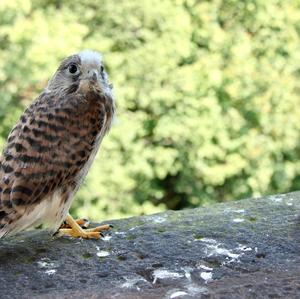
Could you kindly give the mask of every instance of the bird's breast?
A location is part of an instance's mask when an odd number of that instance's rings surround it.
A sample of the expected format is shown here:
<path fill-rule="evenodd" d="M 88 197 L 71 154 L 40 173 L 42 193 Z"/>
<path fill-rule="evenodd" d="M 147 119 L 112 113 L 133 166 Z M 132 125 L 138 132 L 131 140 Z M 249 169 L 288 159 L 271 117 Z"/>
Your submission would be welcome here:
<path fill-rule="evenodd" d="M 84 123 L 86 124 L 88 128 L 86 131 L 85 136 L 89 145 L 89 149 L 84 163 L 78 172 L 75 179 L 77 185 L 80 185 L 82 181 L 86 176 L 97 153 L 100 147 L 102 140 L 105 135 L 109 130 L 111 125 L 114 113 L 114 104 L 112 98 L 98 98 L 96 97 L 92 99 L 89 99 L 90 109 L 87 109 L 85 115 L 85 119 Z"/>

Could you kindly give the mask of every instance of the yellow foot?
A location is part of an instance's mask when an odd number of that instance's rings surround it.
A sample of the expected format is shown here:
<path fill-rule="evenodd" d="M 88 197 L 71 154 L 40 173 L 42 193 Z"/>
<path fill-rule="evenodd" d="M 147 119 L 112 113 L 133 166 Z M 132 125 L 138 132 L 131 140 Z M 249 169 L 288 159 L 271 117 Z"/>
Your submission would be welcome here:
<path fill-rule="evenodd" d="M 78 230 L 75 230 L 71 228 L 72 229 L 59 229 L 59 230 L 58 234 L 61 236 L 68 236 L 76 238 L 93 239 L 98 239 L 103 236 L 102 235 L 100 232 L 91 232 L 93 231 L 87 232 L 82 229 Z"/>
<path fill-rule="evenodd" d="M 85 229 L 89 227 L 90 223 L 88 219 L 82 218 L 78 219 L 76 219 L 75 222 L 81 227 Z M 67 222 L 66 220 L 65 220 L 60 227 L 60 229 L 71 228 L 71 227 Z"/>
<path fill-rule="evenodd" d="M 70 214 L 68 214 L 66 220 L 66 222 L 69 228 L 60 228 L 58 232 L 59 235 L 65 235 L 77 238 L 94 239 L 98 239 L 103 236 L 101 232 L 101 231 L 108 230 L 113 226 L 109 225 L 104 225 L 89 229 L 84 229 L 80 226 L 76 220 L 74 220 Z"/>

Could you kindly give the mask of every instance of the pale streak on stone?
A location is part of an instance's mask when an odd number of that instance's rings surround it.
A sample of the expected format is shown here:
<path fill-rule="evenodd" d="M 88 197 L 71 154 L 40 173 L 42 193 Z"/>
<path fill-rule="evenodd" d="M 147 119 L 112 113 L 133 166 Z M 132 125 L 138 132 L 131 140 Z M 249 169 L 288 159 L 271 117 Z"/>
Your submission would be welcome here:
<path fill-rule="evenodd" d="M 216 251 L 214 252 L 218 254 L 227 256 L 233 259 L 239 259 L 237 258 L 241 255 L 233 253 L 229 250 L 224 248 L 222 248 L 217 247 L 213 249 Z"/>
<path fill-rule="evenodd" d="M 208 267 L 204 265 L 201 265 L 198 267 L 204 270 L 211 271 L 214 269 L 209 267 Z"/>
<path fill-rule="evenodd" d="M 161 217 L 156 217 L 152 220 L 156 223 L 162 223 L 166 221 L 166 219 Z"/>
<path fill-rule="evenodd" d="M 240 244 L 239 243 L 239 247 L 235 249 L 245 252 L 248 251 L 252 251 L 252 248 L 251 247 L 247 247 Z"/>
<path fill-rule="evenodd" d="M 216 240 L 207 238 L 203 238 L 199 240 L 199 241 L 206 243 L 207 249 L 208 256 L 211 256 L 215 254 L 217 255 L 221 255 L 226 256 L 232 259 L 230 262 L 231 262 L 238 259 L 242 254 L 237 254 L 233 253 L 229 250 L 225 248 L 219 247 L 223 244 L 217 242 Z M 209 251 L 210 249 L 210 252 L 208 252 Z"/>
<path fill-rule="evenodd" d="M 243 214 L 245 213 L 245 209 L 239 209 L 235 210 L 231 208 L 226 208 L 222 211 L 226 214 L 228 214 L 232 213 L 230 214 L 234 213 L 239 214 Z"/>
<path fill-rule="evenodd" d="M 55 264 L 51 262 L 48 262 L 50 261 L 46 258 L 42 258 L 41 260 L 37 262 L 39 267 L 42 268 L 50 268 L 55 267 Z"/>
<path fill-rule="evenodd" d="M 183 275 L 179 273 L 170 271 L 165 269 L 166 270 L 162 270 L 158 269 L 154 271 L 153 274 L 154 279 L 153 280 L 153 284 L 155 284 L 158 278 L 159 279 L 165 279 L 169 278 L 173 279 L 183 277 Z"/>
<path fill-rule="evenodd" d="M 166 217 L 158 216 L 154 215 L 152 216 L 148 216 L 146 219 L 149 221 L 156 223 L 162 223 L 166 221 L 167 219 Z"/>
<path fill-rule="evenodd" d="M 106 251 L 99 251 L 95 254 L 99 257 L 106 257 L 110 255 L 110 253 Z"/>
<path fill-rule="evenodd" d="M 140 277 L 130 278 L 125 277 L 126 282 L 121 285 L 121 288 L 133 288 L 135 287 L 139 292 L 140 290 L 141 289 L 137 286 L 134 285 L 140 281 L 148 282 L 145 279 Z"/>
<path fill-rule="evenodd" d="M 45 273 L 49 275 L 52 275 L 56 273 L 56 270 L 54 269 L 49 269 L 51 270 L 46 270 Z"/>
<path fill-rule="evenodd" d="M 200 287 L 194 284 L 191 284 L 187 286 L 188 293 L 191 295 L 196 295 L 200 293 L 200 294 L 203 293 L 205 293 L 209 290 L 205 287 Z"/>
<path fill-rule="evenodd" d="M 137 229 L 135 228 L 137 227 L 133 227 L 128 230 L 130 231 Z"/>
<path fill-rule="evenodd" d="M 52 269 L 56 267 L 56 265 L 52 262 L 48 261 L 50 260 L 46 258 L 42 258 L 41 260 L 37 262 L 38 266 L 41 268 L 48 269 L 45 272 L 45 274 L 49 275 L 49 276 L 54 274 L 56 273 L 56 269 Z"/>
<path fill-rule="evenodd" d="M 219 247 L 222 244 L 218 244 L 216 245 L 207 245 L 207 249 L 211 251 L 209 253 L 208 251 L 208 256 L 217 255 L 221 255 L 229 257 L 233 259 L 234 260 L 239 259 L 237 258 L 241 255 L 233 253 L 229 250 L 225 248 Z"/>
<path fill-rule="evenodd" d="M 211 280 L 212 280 L 212 273 L 210 272 L 201 272 L 200 276 L 206 283 Z"/>
<path fill-rule="evenodd" d="M 217 241 L 213 239 L 205 238 L 201 238 L 203 239 L 197 240 L 205 243 L 213 244 L 217 244 Z"/>
<path fill-rule="evenodd" d="M 190 272 L 194 269 L 190 267 L 183 267 L 182 270 L 183 270 L 185 274 L 183 275 L 189 280 L 191 280 L 191 276 Z"/>
<path fill-rule="evenodd" d="M 238 213 L 245 213 L 245 210 L 243 209 L 239 209 L 241 210 L 233 210 L 233 212 Z"/>
<path fill-rule="evenodd" d="M 245 219 L 241 218 L 236 218 L 232 220 L 232 221 L 236 223 L 240 223 L 245 221 Z"/>
<path fill-rule="evenodd" d="M 42 261 L 38 261 L 38 265 L 42 268 L 45 268 L 49 265 L 47 263 Z"/>
<path fill-rule="evenodd" d="M 270 196 L 269 199 L 274 202 L 282 202 L 283 198 L 274 196 Z"/>
<path fill-rule="evenodd" d="M 170 295 L 170 299 L 176 298 L 186 295 L 187 295 L 189 294 L 183 291 L 178 291 L 176 292 L 175 292 Z"/>

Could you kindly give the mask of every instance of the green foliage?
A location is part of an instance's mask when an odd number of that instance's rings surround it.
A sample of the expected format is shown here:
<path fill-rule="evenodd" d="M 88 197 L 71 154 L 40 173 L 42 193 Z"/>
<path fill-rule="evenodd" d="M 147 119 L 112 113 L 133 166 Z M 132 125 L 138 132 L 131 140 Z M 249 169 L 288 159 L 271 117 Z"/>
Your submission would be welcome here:
<path fill-rule="evenodd" d="M 0 113 L 0 133 L 2 146 L 10 128 L 23 109 L 42 89 L 62 58 L 81 49 L 90 48 L 103 52 L 108 71 L 115 88 L 118 112 L 115 124 L 107 137 L 83 187 L 79 192 L 73 206 L 75 213 L 95 218 L 120 216 L 152 212 L 167 208 L 177 209 L 261 194 L 284 192 L 300 188 L 300 150 L 299 146 L 300 122 L 299 74 L 300 48 L 300 0 L 216 0 L 212 1 L 178 0 L 83 1 L 35 0 L 0 0 L 0 86 L 1 90 Z"/>

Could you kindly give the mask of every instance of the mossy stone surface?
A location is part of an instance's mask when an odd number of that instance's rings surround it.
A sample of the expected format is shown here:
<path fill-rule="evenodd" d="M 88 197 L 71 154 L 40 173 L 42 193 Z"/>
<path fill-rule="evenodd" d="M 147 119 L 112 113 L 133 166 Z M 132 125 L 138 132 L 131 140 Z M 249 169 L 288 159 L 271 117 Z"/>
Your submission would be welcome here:
<path fill-rule="evenodd" d="M 111 221 L 114 227 L 103 240 L 86 240 L 51 237 L 46 231 L 38 230 L 23 233 L 16 236 L 0 240 L 0 270 L 1 298 L 153 298 L 299 298 L 300 290 L 300 192 L 214 205 L 206 208 L 178 211 L 173 211 L 152 215 Z"/>

